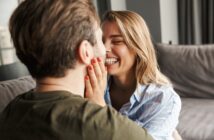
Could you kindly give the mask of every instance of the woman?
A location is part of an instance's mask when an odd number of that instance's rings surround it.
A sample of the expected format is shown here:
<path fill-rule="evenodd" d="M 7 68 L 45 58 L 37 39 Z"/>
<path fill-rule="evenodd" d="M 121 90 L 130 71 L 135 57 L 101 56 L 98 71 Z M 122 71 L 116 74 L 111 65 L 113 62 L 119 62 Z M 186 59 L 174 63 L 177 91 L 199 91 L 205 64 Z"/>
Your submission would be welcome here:
<path fill-rule="evenodd" d="M 178 123 L 178 119 L 181 107 L 181 102 L 179 96 L 177 95 L 168 79 L 159 71 L 154 48 L 153 46 L 148 28 L 142 17 L 135 13 L 130 11 L 108 11 L 105 16 L 102 24 L 103 34 L 103 41 L 106 47 L 106 61 L 105 63 L 109 77 L 107 88 L 105 94 L 105 99 L 106 103 L 116 109 L 122 114 L 127 116 L 142 127 L 146 128 L 155 140 L 172 140 L 172 134 Z"/>

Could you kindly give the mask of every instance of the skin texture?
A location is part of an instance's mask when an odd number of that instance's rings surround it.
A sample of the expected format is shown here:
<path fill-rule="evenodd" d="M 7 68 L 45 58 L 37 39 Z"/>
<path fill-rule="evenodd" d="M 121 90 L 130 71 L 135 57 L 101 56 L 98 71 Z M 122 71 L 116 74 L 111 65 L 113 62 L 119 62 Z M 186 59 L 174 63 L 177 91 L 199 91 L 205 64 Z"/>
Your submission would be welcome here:
<path fill-rule="evenodd" d="M 88 71 L 88 75 L 85 76 L 85 87 L 86 85 L 85 93 L 85 97 L 92 101 L 93 102 L 99 105 L 103 106 L 107 105 L 105 103 L 104 96 L 104 92 L 106 85 L 107 76 L 107 72 L 103 62 L 102 59 L 98 58 L 97 59 L 93 58 L 91 62 L 91 66 L 90 64 L 87 69 Z"/>
<path fill-rule="evenodd" d="M 111 22 L 108 21 L 104 22 L 102 27 L 103 31 L 103 40 L 107 51 L 106 52 L 106 59 L 113 58 L 117 60 L 117 62 L 113 64 L 106 64 L 108 72 L 108 74 L 109 74 L 113 76 L 117 76 L 119 77 L 133 73 L 134 69 L 133 67 L 135 63 L 135 55 L 136 55 L 133 51 L 129 49 L 125 43 L 123 38 L 120 32 L 118 27 L 115 22 Z"/>
<path fill-rule="evenodd" d="M 107 105 L 105 104 L 104 95 L 104 91 L 106 86 L 107 80 L 107 72 L 104 63 L 105 58 L 106 50 L 102 41 L 102 32 L 103 31 L 99 30 L 96 35 L 97 35 L 97 46 L 93 47 L 94 57 L 95 58 L 91 59 L 91 64 L 87 66 L 87 74 L 85 77 L 85 98 L 86 98 L 99 105 L 103 106 Z M 100 56 L 101 57 L 96 57 L 96 56 Z"/>
<path fill-rule="evenodd" d="M 103 31 L 103 41 L 105 45 L 106 49 L 106 63 L 105 63 L 108 74 L 112 76 L 113 80 L 113 82 L 111 88 L 111 94 L 112 104 L 115 108 L 115 109 L 119 110 L 123 104 L 125 104 L 129 99 L 134 89 L 135 91 L 136 81 L 136 80 L 134 76 L 135 72 L 134 66 L 135 64 L 135 58 L 136 54 L 130 49 L 129 49 L 125 43 L 121 34 L 118 27 L 115 22 L 111 22 L 105 21 L 107 22 L 104 22 L 102 27 Z M 92 61 L 92 63 L 88 68 L 88 75 L 85 79 L 86 83 L 86 92 L 85 97 L 89 99 L 98 104 L 104 105 L 104 95 L 103 95 L 106 83 L 106 79 L 105 75 L 101 76 L 104 77 L 100 79 L 101 75 L 100 70 L 104 75 L 104 67 L 103 63 L 99 63 L 99 65 L 98 65 Z"/>
<path fill-rule="evenodd" d="M 122 36 L 117 24 L 115 22 L 105 21 L 102 26 L 103 34 L 103 40 L 107 51 L 106 52 L 106 65 L 108 73 L 112 78 L 112 84 L 109 86 L 111 87 L 110 92 L 111 99 L 112 105 L 115 109 L 119 111 L 122 106 L 123 105 L 129 101 L 130 97 L 135 89 L 136 85 L 135 71 L 136 57 L 136 53 L 127 46 Z M 112 62 L 108 63 L 108 59 L 113 59 L 112 58 L 117 59 L 116 63 Z"/>

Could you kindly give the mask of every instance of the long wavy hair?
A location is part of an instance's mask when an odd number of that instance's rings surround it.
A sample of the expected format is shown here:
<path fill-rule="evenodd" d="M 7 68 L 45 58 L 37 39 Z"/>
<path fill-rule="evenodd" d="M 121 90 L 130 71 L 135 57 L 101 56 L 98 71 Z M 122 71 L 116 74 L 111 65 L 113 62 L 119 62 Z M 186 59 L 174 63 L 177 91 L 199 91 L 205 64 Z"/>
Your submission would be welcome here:
<path fill-rule="evenodd" d="M 170 84 L 170 82 L 168 78 L 160 72 L 157 61 L 156 54 L 151 38 L 151 36 L 148 28 L 145 22 L 141 16 L 134 12 L 130 11 L 109 11 L 104 15 L 102 23 L 106 22 L 104 21 L 114 22 L 116 23 L 119 29 L 127 47 L 136 52 L 136 66 L 135 71 L 136 69 L 135 76 L 136 74 L 137 83 L 142 84 L 148 84 L 153 83 L 161 85 Z"/>

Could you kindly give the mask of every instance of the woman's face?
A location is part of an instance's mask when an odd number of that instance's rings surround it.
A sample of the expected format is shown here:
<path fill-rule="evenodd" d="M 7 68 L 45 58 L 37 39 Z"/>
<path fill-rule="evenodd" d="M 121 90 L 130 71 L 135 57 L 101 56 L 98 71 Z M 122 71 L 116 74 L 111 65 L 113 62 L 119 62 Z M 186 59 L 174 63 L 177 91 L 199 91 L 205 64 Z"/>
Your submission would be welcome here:
<path fill-rule="evenodd" d="M 135 69 L 134 67 L 136 55 L 136 53 L 127 47 L 116 23 L 114 22 L 105 21 L 103 24 L 102 28 L 103 32 L 103 41 L 106 48 L 106 65 L 108 73 L 109 74 L 113 76 L 127 75 Z"/>

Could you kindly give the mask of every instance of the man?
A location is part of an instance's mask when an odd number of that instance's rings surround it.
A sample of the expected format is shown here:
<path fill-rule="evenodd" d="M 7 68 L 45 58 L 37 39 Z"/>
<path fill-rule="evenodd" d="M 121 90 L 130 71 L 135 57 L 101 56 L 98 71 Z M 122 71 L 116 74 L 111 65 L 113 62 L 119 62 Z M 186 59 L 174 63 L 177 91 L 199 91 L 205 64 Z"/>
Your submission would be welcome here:
<path fill-rule="evenodd" d="M 27 139 L 32 140 L 66 140 L 70 139 L 79 140 L 138 140 L 147 140 L 151 139 L 145 130 L 136 125 L 127 118 L 120 115 L 114 110 L 108 107 L 103 107 L 89 101 L 84 98 L 84 87 L 85 89 L 84 79 L 87 67 L 92 59 L 93 68 L 91 64 L 87 69 L 99 68 L 98 63 L 102 64 L 102 57 L 105 56 L 105 49 L 102 42 L 102 33 L 99 26 L 99 20 L 94 8 L 89 0 L 24 0 L 14 12 L 10 20 L 10 31 L 18 57 L 27 67 L 32 76 L 34 77 L 37 83 L 35 90 L 25 93 L 19 96 L 12 101 L 3 112 L 0 117 L 0 138 L 6 140 L 23 140 Z M 93 57 L 99 57 L 98 61 Z"/>

